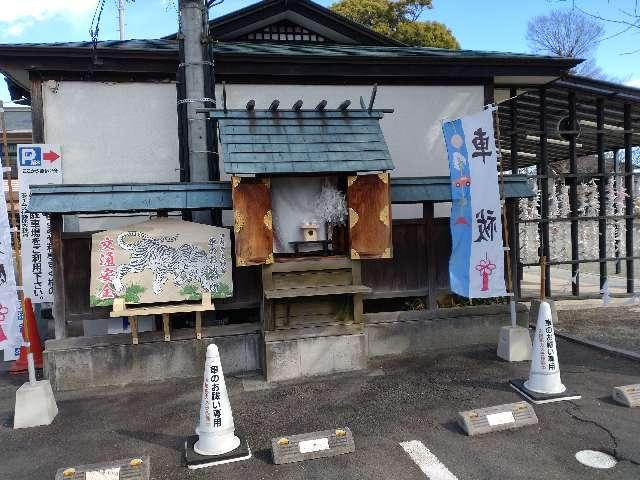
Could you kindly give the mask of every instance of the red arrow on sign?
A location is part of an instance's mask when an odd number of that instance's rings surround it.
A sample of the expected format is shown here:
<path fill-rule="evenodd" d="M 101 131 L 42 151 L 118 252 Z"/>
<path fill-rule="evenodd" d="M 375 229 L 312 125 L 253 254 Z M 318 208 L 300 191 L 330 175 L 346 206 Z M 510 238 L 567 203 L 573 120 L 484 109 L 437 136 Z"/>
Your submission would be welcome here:
<path fill-rule="evenodd" d="M 57 159 L 61 157 L 55 152 L 50 150 L 49 152 L 45 152 L 43 155 L 43 157 L 45 161 L 53 162 L 57 160 Z"/>

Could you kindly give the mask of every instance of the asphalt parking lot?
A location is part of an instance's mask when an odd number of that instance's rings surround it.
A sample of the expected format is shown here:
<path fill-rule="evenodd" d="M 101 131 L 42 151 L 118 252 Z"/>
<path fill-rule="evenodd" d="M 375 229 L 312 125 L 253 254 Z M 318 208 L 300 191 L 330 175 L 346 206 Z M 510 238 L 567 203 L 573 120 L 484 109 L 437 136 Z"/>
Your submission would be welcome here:
<path fill-rule="evenodd" d="M 182 447 L 186 436 L 193 434 L 199 410 L 200 381 L 195 379 L 118 388 L 104 388 L 57 394 L 59 414 L 51 426 L 15 431 L 11 428 L 15 390 L 22 381 L 0 375 L 0 479 L 53 479 L 57 468 L 149 454 L 153 479 L 391 479 L 415 480 L 428 478 L 401 447 L 400 442 L 419 441 L 458 479 L 640 479 L 640 410 L 621 407 L 609 400 L 611 387 L 640 382 L 640 363 L 560 340 L 558 344 L 563 382 L 583 395 L 581 400 L 534 406 L 541 423 L 537 426 L 467 438 L 454 422 L 457 411 L 519 401 L 520 397 L 507 385 L 508 379 L 527 376 L 529 363 L 509 364 L 498 360 L 493 349 L 486 347 L 410 359 L 389 359 L 373 363 L 368 371 L 336 375 L 303 383 L 268 386 L 249 377 L 227 379 L 237 429 L 246 434 L 255 456 L 250 461 L 191 471 L 182 465 Z M 348 425 L 355 435 L 356 453 L 277 467 L 271 462 L 270 438 Z M 620 462 L 611 470 L 595 470 L 579 464 L 573 455 L 583 449 L 601 450 L 614 455 Z"/>

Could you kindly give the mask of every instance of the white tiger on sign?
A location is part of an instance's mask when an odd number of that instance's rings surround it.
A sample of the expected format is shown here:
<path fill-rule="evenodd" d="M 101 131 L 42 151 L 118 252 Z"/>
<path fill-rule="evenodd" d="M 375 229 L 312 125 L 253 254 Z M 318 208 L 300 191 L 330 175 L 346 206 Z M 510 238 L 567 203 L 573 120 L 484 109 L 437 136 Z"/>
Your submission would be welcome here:
<path fill-rule="evenodd" d="M 138 231 L 127 231 L 118 235 L 117 240 L 118 245 L 123 249 L 132 252 L 128 264 L 119 265 L 113 278 L 113 284 L 116 294 L 120 295 L 124 292 L 125 287 L 122 282 L 123 277 L 130 273 L 139 273 L 147 269 L 151 270 L 154 275 L 152 289 L 155 294 L 160 294 L 169 274 L 173 275 L 175 285 L 181 286 L 188 282 L 195 282 L 200 284 L 204 291 L 214 291 L 222 277 L 226 272 L 227 264 L 224 254 L 225 250 L 225 240 L 222 234 L 217 238 L 211 237 L 209 241 L 209 251 L 207 252 L 193 245 L 183 244 L 176 248 L 165 243 L 174 243 L 180 235 L 154 237 Z M 137 241 L 129 243 L 124 239 L 128 237 L 138 237 Z"/>

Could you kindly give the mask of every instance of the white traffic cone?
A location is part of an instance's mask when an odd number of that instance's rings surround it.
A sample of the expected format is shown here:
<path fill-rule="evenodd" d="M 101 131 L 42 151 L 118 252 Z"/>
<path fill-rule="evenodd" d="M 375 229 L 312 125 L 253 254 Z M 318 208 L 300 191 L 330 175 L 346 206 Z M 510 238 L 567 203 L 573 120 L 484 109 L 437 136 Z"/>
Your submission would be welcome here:
<path fill-rule="evenodd" d="M 538 316 L 535 335 L 534 334 L 529 380 L 518 379 L 510 381 L 511 386 L 527 399 L 537 404 L 582 398 L 574 392 L 569 392 L 562 382 L 560 376 L 560 371 L 551 308 L 548 302 L 542 301 L 539 306 Z"/>
<path fill-rule="evenodd" d="M 199 438 L 194 447 L 195 452 L 201 455 L 219 455 L 227 453 L 237 448 L 240 444 L 240 440 L 235 434 L 235 429 L 232 412 L 228 397 L 218 349 L 215 344 L 211 344 L 207 347 L 199 425 L 195 428 Z"/>
<path fill-rule="evenodd" d="M 551 308 L 549 304 L 544 301 L 540 303 L 535 335 L 533 341 L 533 348 L 529 379 L 523 385 L 529 390 L 540 393 L 554 395 L 564 393 L 567 388 L 561 383 L 560 370 L 554 332 Z"/>
<path fill-rule="evenodd" d="M 235 427 L 218 349 L 215 344 L 211 344 L 207 347 L 199 422 L 195 430 L 198 437 L 189 438 L 185 445 L 186 462 L 188 467 L 192 469 L 237 461 L 250 458 L 251 454 L 247 441 L 235 435 Z"/>

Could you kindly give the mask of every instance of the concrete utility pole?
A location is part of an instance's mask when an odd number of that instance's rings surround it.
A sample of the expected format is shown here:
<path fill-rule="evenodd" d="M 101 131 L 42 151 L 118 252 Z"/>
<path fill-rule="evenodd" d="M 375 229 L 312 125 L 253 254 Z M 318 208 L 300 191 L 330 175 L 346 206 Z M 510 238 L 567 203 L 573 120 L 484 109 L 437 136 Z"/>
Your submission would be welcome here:
<path fill-rule="evenodd" d="M 183 42 L 184 60 L 183 65 L 186 96 L 182 101 L 186 103 L 187 111 L 187 123 L 189 182 L 201 182 L 209 180 L 209 173 L 207 149 L 207 121 L 205 115 L 196 114 L 196 109 L 203 107 L 210 100 L 205 98 L 204 51 L 203 47 L 204 35 L 203 27 L 206 13 L 206 0 L 179 0 L 179 11 L 181 24 L 180 33 Z M 211 223 L 211 217 L 210 212 L 193 212 L 193 220 L 200 223 Z"/>
<path fill-rule="evenodd" d="M 118 7 L 119 29 L 119 38 L 121 41 L 125 39 L 125 0 L 118 0 Z"/>

